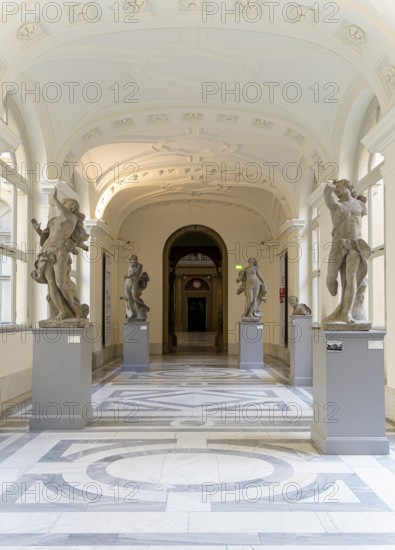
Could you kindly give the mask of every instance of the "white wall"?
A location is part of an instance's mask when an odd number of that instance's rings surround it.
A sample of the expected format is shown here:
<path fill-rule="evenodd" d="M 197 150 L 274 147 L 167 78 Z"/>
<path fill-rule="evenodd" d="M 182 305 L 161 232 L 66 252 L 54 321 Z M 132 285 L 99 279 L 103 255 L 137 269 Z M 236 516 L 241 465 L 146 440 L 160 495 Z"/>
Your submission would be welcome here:
<path fill-rule="evenodd" d="M 5 402 L 10 400 L 26 392 L 30 391 L 32 382 L 33 338 L 32 332 L 22 330 L 18 331 L 7 331 L 4 329 L 0 334 L 0 355 L 1 359 L 0 380 L 0 407 Z"/>

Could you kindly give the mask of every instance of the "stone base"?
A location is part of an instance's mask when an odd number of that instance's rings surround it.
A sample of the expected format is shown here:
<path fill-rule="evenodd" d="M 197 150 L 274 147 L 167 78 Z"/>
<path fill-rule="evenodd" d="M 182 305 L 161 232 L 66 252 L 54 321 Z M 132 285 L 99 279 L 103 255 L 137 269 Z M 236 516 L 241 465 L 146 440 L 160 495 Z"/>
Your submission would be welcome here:
<path fill-rule="evenodd" d="M 290 332 L 288 340 L 290 352 L 290 373 L 289 384 L 296 386 L 311 386 L 313 381 L 312 358 L 312 339 L 311 335 L 312 319 L 312 315 L 291 315 L 291 323 Z"/>
<path fill-rule="evenodd" d="M 325 454 L 332 455 L 385 455 L 389 454 L 389 441 L 387 437 L 371 437 L 327 437 L 322 433 L 313 425 L 311 429 L 311 434 L 313 442 L 317 448 Z"/>
<path fill-rule="evenodd" d="M 313 389 L 314 413 L 311 434 L 312 440 L 318 449 L 327 454 L 389 454 L 389 442 L 386 437 L 385 424 L 384 379 L 384 331 L 359 332 L 355 331 L 343 332 L 323 331 L 313 326 Z"/>
<path fill-rule="evenodd" d="M 124 325 L 123 356 L 123 371 L 148 370 L 150 365 L 149 348 L 149 322 L 130 322 L 126 321 Z"/>
<path fill-rule="evenodd" d="M 262 324 L 254 322 L 243 322 L 245 321 L 239 323 L 239 368 L 264 368 L 263 355 L 263 322 Z"/>
<path fill-rule="evenodd" d="M 33 370 L 32 393 L 32 414 L 29 424 L 30 430 L 70 430 L 81 429 L 93 418 L 91 402 L 92 360 L 93 335 L 92 326 L 88 325 L 84 329 L 78 328 L 57 328 L 33 329 Z"/>
<path fill-rule="evenodd" d="M 330 322 L 322 321 L 322 329 L 325 331 L 369 331 L 372 327 L 372 323 L 366 322 L 357 322 L 353 323 L 339 322 Z"/>
<path fill-rule="evenodd" d="M 72 318 L 68 319 L 59 320 L 53 319 L 41 320 L 38 324 L 40 328 L 60 328 L 60 329 L 64 328 L 68 329 L 69 328 L 83 328 L 89 324 L 89 320 L 86 318 Z"/>

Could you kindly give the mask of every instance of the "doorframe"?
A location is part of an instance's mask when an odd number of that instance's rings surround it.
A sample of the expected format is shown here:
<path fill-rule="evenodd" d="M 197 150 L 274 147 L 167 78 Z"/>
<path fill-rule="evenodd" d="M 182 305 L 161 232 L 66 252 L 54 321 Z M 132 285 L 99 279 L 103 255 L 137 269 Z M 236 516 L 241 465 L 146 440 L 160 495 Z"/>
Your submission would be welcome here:
<path fill-rule="evenodd" d="M 223 353 L 228 353 L 228 255 L 225 243 L 221 236 L 215 231 L 209 227 L 202 225 L 197 225 L 196 224 L 181 227 L 172 233 L 166 241 L 163 250 L 163 281 L 162 285 L 163 301 L 162 324 L 163 329 L 162 344 L 162 353 L 165 354 L 171 353 L 173 346 L 172 337 L 170 333 L 169 319 L 170 297 L 169 279 L 170 275 L 170 254 L 175 242 L 186 231 L 194 231 L 206 233 L 211 237 L 220 250 L 221 256 L 221 264 L 218 268 L 222 278 L 222 326 L 220 347 L 219 351 Z"/>

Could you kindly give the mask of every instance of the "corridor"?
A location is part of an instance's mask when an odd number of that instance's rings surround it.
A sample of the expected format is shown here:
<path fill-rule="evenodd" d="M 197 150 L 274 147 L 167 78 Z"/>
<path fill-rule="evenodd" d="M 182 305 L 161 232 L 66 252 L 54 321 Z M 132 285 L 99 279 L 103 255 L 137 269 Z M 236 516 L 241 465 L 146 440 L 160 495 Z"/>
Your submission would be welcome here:
<path fill-rule="evenodd" d="M 14 404 L 4 411 L 0 431 L 0 477 L 2 496 L 0 507 L 0 548 L 103 549 L 116 546 L 130 549 L 191 548 L 220 549 L 266 548 L 391 548 L 395 547 L 395 425 L 387 424 L 392 449 L 390 456 L 322 456 L 310 444 L 310 426 L 319 410 L 312 402 L 311 389 L 287 386 L 288 367 L 269 356 L 265 370 L 239 370 L 236 357 L 217 355 L 179 355 L 155 357 L 148 372 L 121 372 L 120 363 L 115 361 L 95 372 L 92 390 L 93 410 L 85 409 L 91 423 L 82 431 L 48 432 L 29 432 L 27 426 L 32 407 L 28 400 Z M 336 421 L 336 411 L 328 409 L 328 421 Z"/>

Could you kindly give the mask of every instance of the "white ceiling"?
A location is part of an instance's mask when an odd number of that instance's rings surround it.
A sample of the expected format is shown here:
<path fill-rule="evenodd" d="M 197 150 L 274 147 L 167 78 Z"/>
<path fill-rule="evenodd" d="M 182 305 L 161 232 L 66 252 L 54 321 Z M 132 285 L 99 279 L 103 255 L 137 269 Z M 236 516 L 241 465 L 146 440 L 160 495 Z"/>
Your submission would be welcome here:
<path fill-rule="evenodd" d="M 112 201 L 111 211 L 122 211 L 124 216 L 143 205 L 186 198 L 224 200 L 258 210 L 272 227 L 299 215 L 302 186 L 312 185 L 312 166 L 317 162 L 336 162 L 339 158 L 340 138 L 349 110 L 359 94 L 367 90 L 378 98 L 384 112 L 393 105 L 395 94 L 395 9 L 391 0 L 319 1 L 315 12 L 304 5 L 300 22 L 285 22 L 281 10 L 287 2 L 282 2 L 269 21 L 268 2 L 253 2 L 262 12 L 262 17 L 254 23 L 241 19 L 238 23 L 229 15 L 221 21 L 221 8 L 236 9 L 234 0 L 209 4 L 220 12 L 202 21 L 202 1 L 195 0 L 137 0 L 142 7 L 129 23 L 134 13 L 120 0 L 118 23 L 110 1 L 97 3 L 102 10 L 97 22 L 86 22 L 96 14 L 77 4 L 74 23 L 64 4 L 59 22 L 53 22 L 55 11 L 44 11 L 45 2 L 41 2 L 37 19 L 19 10 L 0 25 L 3 48 L 0 59 L 0 76 L 3 82 L 16 82 L 19 88 L 13 99 L 24 109 L 23 86 L 38 89 L 38 102 L 28 98 L 29 108 L 35 108 L 41 124 L 47 159 L 62 163 L 69 161 L 79 163 L 76 173 L 88 180 L 91 216 L 106 217 L 106 207 Z M 282 169 L 290 163 L 299 163 L 303 171 L 295 184 L 286 179 Z M 221 86 L 229 90 L 238 85 L 245 93 L 238 102 L 230 95 L 221 97 Z M 246 179 L 245 165 L 262 169 L 262 177 L 256 182 Z M 203 101 L 202 86 L 208 82 L 220 90 Z M 221 163 L 229 171 L 239 166 L 240 178 L 221 173 Z M 100 170 L 83 170 L 85 163 L 98 163 Z M 269 163 L 277 163 L 272 182 L 268 168 Z M 220 168 L 211 177 L 207 177 L 207 166 Z M 296 87 L 303 94 L 299 100 L 292 102 Z M 252 19 L 259 12 L 245 11 L 246 18 Z M 268 83 L 276 83 L 271 99 Z M 291 7 L 287 9 L 288 17 L 297 17 Z M 98 89 L 102 93 L 95 103 L 92 99 Z M 279 205 L 273 220 L 273 200 Z M 74 98 L 69 95 L 71 86 L 74 82 Z M 253 99 L 256 92 L 263 94 L 257 101 Z M 289 90 L 289 100 L 281 93 Z M 38 2 L 26 2 L 27 8 Z"/>

